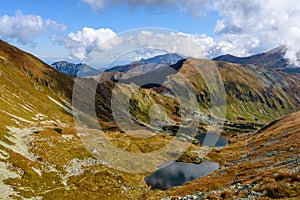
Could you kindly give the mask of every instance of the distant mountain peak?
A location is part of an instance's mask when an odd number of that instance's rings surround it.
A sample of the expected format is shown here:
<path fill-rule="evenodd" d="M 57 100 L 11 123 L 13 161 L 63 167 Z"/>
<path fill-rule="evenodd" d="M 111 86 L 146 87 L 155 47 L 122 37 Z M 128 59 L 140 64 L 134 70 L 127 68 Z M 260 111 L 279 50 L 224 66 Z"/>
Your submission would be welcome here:
<path fill-rule="evenodd" d="M 159 55 L 149 58 L 145 59 L 143 58 L 138 61 L 131 62 L 130 64 L 119 66 L 114 67 L 104 70 L 107 72 L 126 72 L 134 69 L 139 71 L 139 73 L 143 73 L 146 72 L 151 71 L 158 68 L 162 66 L 169 66 L 177 63 L 178 61 L 186 58 L 185 56 L 175 53 L 169 53 L 167 54 Z"/>
<path fill-rule="evenodd" d="M 50 65 L 57 70 L 66 74 L 68 74 L 76 76 L 85 77 L 90 76 L 94 76 L 100 73 L 101 72 L 97 70 L 84 63 L 79 63 L 77 64 L 71 63 L 67 61 L 57 61 Z"/>
<path fill-rule="evenodd" d="M 245 57 L 239 57 L 228 54 L 219 56 L 213 59 L 213 60 L 222 61 L 239 64 L 250 64 L 274 69 L 283 70 L 290 67 L 288 60 L 284 57 L 286 50 L 287 50 L 285 45 L 280 45 L 282 46 L 277 47 L 266 52 Z"/>
<path fill-rule="evenodd" d="M 145 59 L 143 58 L 139 61 L 137 62 L 144 63 L 157 63 L 155 64 L 163 63 L 174 64 L 178 62 L 178 61 L 183 59 L 186 58 L 186 57 L 177 53 L 166 53 L 168 54 L 159 55 L 149 58 Z"/>
<path fill-rule="evenodd" d="M 284 56 L 287 50 L 287 47 L 285 45 L 281 45 L 275 48 L 270 50 L 271 51 L 266 52 L 266 54 L 283 54 L 283 56 Z"/>

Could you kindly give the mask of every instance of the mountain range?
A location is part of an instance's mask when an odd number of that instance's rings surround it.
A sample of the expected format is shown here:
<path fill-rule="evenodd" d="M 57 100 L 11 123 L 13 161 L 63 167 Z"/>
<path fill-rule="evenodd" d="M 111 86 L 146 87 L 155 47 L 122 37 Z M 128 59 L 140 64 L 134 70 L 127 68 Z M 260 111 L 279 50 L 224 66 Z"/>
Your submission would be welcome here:
<path fill-rule="evenodd" d="M 162 66 L 169 66 L 176 63 L 180 60 L 184 59 L 185 57 L 181 55 L 175 53 L 171 53 L 169 54 L 159 55 L 151 58 L 145 59 L 142 58 L 141 60 L 132 62 L 132 63 L 125 65 L 112 67 L 108 69 L 105 70 L 105 72 L 123 72 L 134 71 L 140 73 L 144 73 L 146 72 L 156 70 L 154 69 L 159 68 Z"/>
<path fill-rule="evenodd" d="M 300 73 L 300 68 L 293 66 L 289 62 L 284 56 L 286 52 L 286 46 L 280 46 L 267 52 L 253 55 L 246 57 L 238 57 L 230 54 L 222 55 L 212 59 L 216 61 L 223 61 L 238 64 L 244 64 L 259 66 L 282 71 L 288 73 Z M 170 53 L 168 54 L 160 55 L 150 58 L 132 62 L 125 65 L 115 66 L 105 70 L 105 72 L 111 72 L 111 78 L 120 76 L 119 73 L 130 72 L 130 74 L 140 74 L 155 70 L 161 67 L 166 67 L 176 63 L 180 60 L 184 59 L 187 57 L 174 53 Z M 77 64 L 70 63 L 65 61 L 58 61 L 51 65 L 53 68 L 66 74 L 70 74 L 76 76 L 80 74 L 81 77 L 87 77 L 96 76 L 100 74 L 101 72 L 83 63 Z M 127 77 L 133 76 L 127 73 Z"/>
<path fill-rule="evenodd" d="M 54 63 L 50 65 L 55 69 L 66 74 L 82 77 L 85 77 L 94 76 L 100 73 L 101 72 L 88 65 L 83 63 L 76 64 L 65 61 L 59 61 Z"/>
<path fill-rule="evenodd" d="M 222 61 L 239 64 L 248 64 L 265 67 L 272 69 L 279 70 L 288 73 L 300 73 L 300 68 L 293 65 L 289 63 L 289 61 L 284 57 L 286 52 L 286 48 L 284 45 L 273 49 L 267 52 L 253 55 L 246 57 L 239 57 L 228 54 L 219 56 L 213 59 L 214 60 L 218 61 Z"/>
<path fill-rule="evenodd" d="M 139 69 L 139 73 L 143 72 L 142 73 L 153 70 L 153 69 L 158 68 L 163 65 L 164 66 L 168 66 L 172 64 L 174 64 L 180 60 L 185 58 L 185 57 L 175 53 L 172 53 L 168 54 L 160 55 L 150 58 L 146 59 L 142 59 L 138 61 L 133 62 L 127 65 L 117 66 L 104 70 L 107 72 L 123 72 L 131 70 L 133 70 L 133 68 L 137 68 L 135 70 Z M 58 61 L 51 64 L 51 66 L 55 69 L 63 73 L 76 76 L 83 77 L 89 77 L 98 75 L 102 72 L 84 63 L 82 63 L 76 64 L 65 61 Z"/>
<path fill-rule="evenodd" d="M 139 66 L 151 63 L 154 67 L 132 70 L 128 70 L 134 63 L 123 68 L 102 72 L 97 79 L 64 74 L 30 54 L 0 40 L 0 183 L 0 194 L 3 199 L 140 199 L 156 199 L 171 196 L 175 198 L 187 195 L 198 195 L 197 191 L 202 190 L 208 198 L 234 198 L 246 198 L 248 194 L 236 190 L 251 187 L 251 194 L 255 192 L 266 198 L 299 198 L 299 169 L 299 115 L 300 79 L 296 76 L 261 66 L 236 64 L 222 61 L 174 57 L 174 61 L 160 63 L 163 59 L 142 60 Z M 206 176 L 168 191 L 153 190 L 143 181 L 163 163 L 178 161 L 192 164 L 208 160 L 218 162 L 220 166 L 218 170 Z M 221 135 L 228 138 L 229 144 L 222 149 L 206 147 L 201 147 L 195 138 L 201 134 L 216 130 L 210 128 L 224 124 Z M 148 155 L 175 141 L 174 150 L 163 155 L 158 153 L 151 159 L 145 156 L 133 159 L 115 150 L 137 154 Z M 116 148 L 107 152 L 100 148 L 107 144 L 101 134 L 96 134 L 100 129 Z M 179 156 L 175 153 L 183 145 L 189 145 L 188 149 Z M 140 167 L 149 167 L 150 171 L 133 173 L 129 170 L 138 170 Z M 226 110 L 224 121 L 219 116 L 219 112 Z M 224 88 L 215 85 L 222 80 Z M 92 137 L 86 144 L 83 137 Z M 223 92 L 224 98 L 215 98 Z M 91 148 L 90 143 L 99 145 Z M 204 155 L 202 151 L 210 153 Z"/>

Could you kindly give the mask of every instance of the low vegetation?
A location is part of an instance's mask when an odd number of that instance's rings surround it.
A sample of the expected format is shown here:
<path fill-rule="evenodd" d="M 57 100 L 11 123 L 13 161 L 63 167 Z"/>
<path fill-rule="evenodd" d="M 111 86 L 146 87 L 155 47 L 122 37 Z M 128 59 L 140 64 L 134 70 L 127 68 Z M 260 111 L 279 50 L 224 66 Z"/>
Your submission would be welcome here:
<path fill-rule="evenodd" d="M 226 109 L 226 120 L 223 134 L 228 137 L 230 144 L 222 149 L 201 148 L 198 142 L 191 139 L 194 133 L 188 136 L 179 131 L 176 138 L 177 144 L 189 144 L 185 141 L 193 142 L 182 155 L 175 155 L 170 152 L 167 157 L 158 156 L 151 164 L 158 163 L 152 171 L 137 173 L 122 171 L 110 166 L 110 163 L 119 161 L 97 159 L 92 149 L 87 149 L 74 126 L 71 101 L 72 91 L 74 82 L 73 77 L 60 73 L 36 58 L 0 40 L 0 167 L 0 185 L 1 197 L 17 199 L 39 197 L 47 199 L 157 199 L 169 196 L 177 197 L 199 193 L 211 199 L 229 199 L 248 196 L 249 192 L 245 190 L 235 193 L 240 189 L 252 184 L 251 191 L 263 195 L 258 198 L 299 198 L 299 146 L 300 114 L 296 113 L 272 123 L 259 131 L 255 131 L 271 121 L 284 116 L 297 110 L 297 103 L 299 80 L 292 76 L 250 66 L 242 66 L 219 62 L 213 62 L 219 69 L 225 85 L 227 105 L 219 105 Z M 144 130 L 123 129 L 117 126 L 112 114 L 111 96 L 116 83 L 109 80 L 98 85 L 96 95 L 90 95 L 88 88 L 97 84 L 93 79 L 84 79 L 81 86 L 86 93 L 78 100 L 82 108 L 89 108 L 89 97 L 94 100 L 98 119 L 96 123 L 88 116 L 80 113 L 76 116 L 86 122 L 84 125 L 90 128 L 85 133 L 100 126 L 111 143 L 124 152 L 148 154 L 162 148 L 175 139 L 173 135 L 181 127 L 189 131 L 189 126 L 196 125 L 201 133 L 206 131 L 208 124 L 213 122 L 214 113 L 210 113 L 208 109 L 211 105 L 211 97 L 203 80 L 194 67 L 196 64 L 205 65 L 213 61 L 189 59 L 178 67 L 179 73 L 166 76 L 166 80 L 176 82 L 175 87 L 168 89 L 176 91 L 187 86 L 195 90 L 199 105 L 190 104 L 182 109 L 179 101 L 170 94 L 166 95 L 166 88 L 160 87 L 139 88 L 130 98 L 129 115 L 125 120 L 132 120 Z M 176 161 L 199 163 L 206 159 L 220 163 L 220 169 L 209 175 L 168 191 L 152 190 L 143 179 L 159 166 L 159 161 L 170 161 L 176 157 Z M 160 114 L 155 112 L 149 117 L 152 105 L 162 106 L 166 111 L 164 120 L 160 119 Z M 124 95 L 128 95 L 134 84 L 122 84 Z M 161 127 L 153 123 L 153 119 L 163 121 Z M 193 118 L 209 119 L 205 122 L 196 122 Z M 191 118 L 183 118 L 190 108 L 194 112 L 188 113 Z M 185 78 L 185 84 L 179 80 L 178 74 Z M 94 142 L 102 144 L 100 139 L 96 138 Z"/>

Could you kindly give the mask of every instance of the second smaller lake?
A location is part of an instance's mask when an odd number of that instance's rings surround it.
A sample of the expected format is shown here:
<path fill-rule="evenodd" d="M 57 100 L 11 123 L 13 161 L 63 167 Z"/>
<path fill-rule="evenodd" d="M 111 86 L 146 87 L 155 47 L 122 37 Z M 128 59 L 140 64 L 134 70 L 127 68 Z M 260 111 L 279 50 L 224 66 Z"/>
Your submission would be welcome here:
<path fill-rule="evenodd" d="M 202 133 L 204 134 L 197 135 L 195 138 L 200 141 L 200 146 L 218 147 L 223 147 L 227 145 L 228 143 L 228 139 L 225 137 L 221 135 L 214 133 Z"/>

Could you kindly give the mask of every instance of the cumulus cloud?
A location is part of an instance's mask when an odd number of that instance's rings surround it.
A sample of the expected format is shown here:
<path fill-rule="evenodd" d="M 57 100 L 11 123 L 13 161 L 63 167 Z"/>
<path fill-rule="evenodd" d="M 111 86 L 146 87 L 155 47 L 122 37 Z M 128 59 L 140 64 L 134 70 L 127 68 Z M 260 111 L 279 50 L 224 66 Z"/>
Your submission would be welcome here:
<path fill-rule="evenodd" d="M 95 29 L 86 27 L 79 31 L 69 33 L 65 38 L 54 38 L 52 39 L 69 49 L 70 57 L 84 61 L 89 61 L 95 63 L 108 63 L 117 59 L 127 54 L 127 61 L 132 61 L 137 59 L 135 58 L 145 58 L 168 52 L 178 53 L 188 57 L 203 58 L 212 58 L 219 55 L 229 53 L 240 56 L 247 54 L 249 50 L 249 47 L 256 48 L 261 44 L 256 38 L 252 38 L 251 35 L 244 35 L 242 36 L 234 34 L 219 38 L 213 38 L 205 34 L 190 34 L 179 32 L 170 31 L 165 29 L 153 28 L 129 31 L 122 34 L 117 34 L 112 30 L 107 28 Z"/>
<path fill-rule="evenodd" d="M 299 22 L 300 14 L 300 2 L 296 0 L 287 1 L 283 0 L 279 0 L 275 1 L 271 0 L 262 1 L 254 0 L 249 1 L 235 0 L 220 0 L 214 2 L 214 9 L 218 11 L 221 17 L 217 22 L 215 28 L 215 33 L 220 35 L 220 39 L 229 40 L 236 48 L 246 49 L 245 54 L 267 50 L 283 44 L 286 45 L 287 49 L 286 57 L 294 64 L 298 65 L 300 64 L 297 60 L 297 53 L 300 49 L 300 26 Z M 251 39 L 252 42 L 246 39 Z"/>
<path fill-rule="evenodd" d="M 110 29 L 106 28 L 95 29 L 86 27 L 79 31 L 69 33 L 65 38 L 51 38 L 55 41 L 63 45 L 70 50 L 70 56 L 77 59 L 85 61 L 102 61 L 106 59 L 114 60 L 126 53 L 135 52 L 137 57 L 147 57 L 158 54 L 156 52 L 175 52 L 186 56 L 200 58 L 206 58 L 214 45 L 214 39 L 204 34 L 188 34 L 180 32 L 174 32 L 153 28 L 145 30 L 135 30 L 118 35 Z"/>
<path fill-rule="evenodd" d="M 58 23 L 50 19 L 48 19 L 44 20 L 41 16 L 33 15 L 23 15 L 21 11 L 17 11 L 15 15 L 16 16 L 11 16 L 5 15 L 0 18 L 0 37 L 4 39 L 16 39 L 19 43 L 27 45 L 28 44 L 33 44 L 33 40 L 35 36 L 45 33 L 49 32 L 51 30 L 65 30 L 65 25 L 61 24 Z"/>
<path fill-rule="evenodd" d="M 259 52 L 265 51 L 280 45 L 286 45 L 287 49 L 286 57 L 294 64 L 300 65 L 299 59 L 300 35 L 300 23 L 298 22 L 300 18 L 300 1 L 296 0 L 268 0 L 264 1 L 254 0 L 250 0 L 246 1 L 242 0 L 168 0 L 164 1 L 152 0 L 127 0 L 123 1 L 119 0 L 82 0 L 90 5 L 95 9 L 100 10 L 121 4 L 127 4 L 134 7 L 154 7 L 158 9 L 168 6 L 177 6 L 184 13 L 193 16 L 201 16 L 210 11 L 216 11 L 220 16 L 216 23 L 214 30 L 216 37 L 212 40 L 215 46 L 211 48 L 211 43 L 208 43 L 208 46 L 204 48 L 210 50 L 206 53 L 214 53 L 210 57 L 218 53 L 229 53 L 243 56 Z"/>
<path fill-rule="evenodd" d="M 82 30 L 76 32 L 72 32 L 67 35 L 67 37 L 61 38 L 59 38 L 53 37 L 52 40 L 61 44 L 68 48 L 72 57 L 75 58 L 82 60 L 89 60 L 90 58 L 89 56 L 93 50 L 94 51 L 100 52 L 109 50 L 113 47 L 119 43 L 119 39 L 116 37 L 116 33 L 110 29 L 108 28 L 93 29 L 93 28 L 84 27 Z M 110 39 L 113 38 L 115 39 Z"/>
<path fill-rule="evenodd" d="M 155 29 L 151 30 L 143 30 L 138 33 L 137 36 L 124 39 L 124 45 L 129 46 L 133 49 L 137 47 L 138 48 L 149 48 L 149 49 L 153 48 L 160 49 L 164 50 L 168 52 L 174 52 L 182 54 L 188 56 L 200 58 L 204 58 L 208 56 L 207 54 L 209 47 L 213 45 L 213 39 L 205 34 L 189 34 L 178 32 L 160 33 L 160 29 L 156 30 Z"/>

